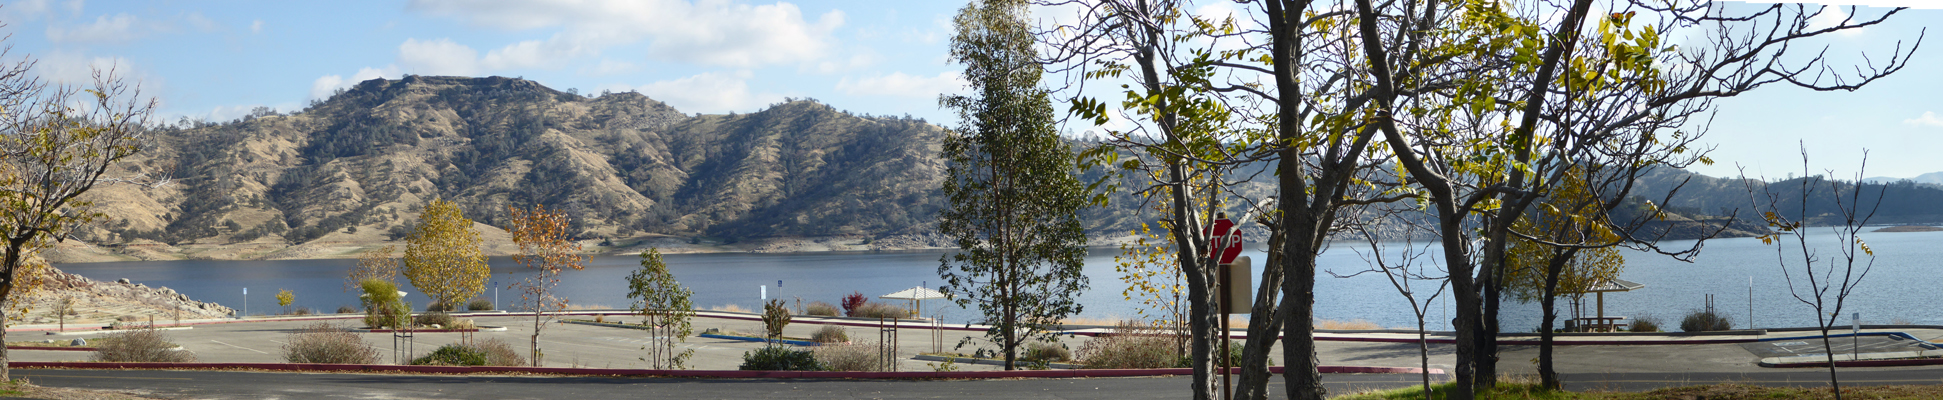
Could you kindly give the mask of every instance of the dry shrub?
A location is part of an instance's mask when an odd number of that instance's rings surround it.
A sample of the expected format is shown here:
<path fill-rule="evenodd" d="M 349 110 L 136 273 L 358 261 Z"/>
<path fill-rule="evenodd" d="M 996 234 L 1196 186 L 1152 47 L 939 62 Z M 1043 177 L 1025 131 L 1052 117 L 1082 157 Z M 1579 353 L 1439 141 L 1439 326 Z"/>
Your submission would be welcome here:
<path fill-rule="evenodd" d="M 508 343 L 496 338 L 474 340 L 474 346 L 486 354 L 486 365 L 497 366 L 520 366 L 528 364 L 522 355 L 522 350 L 516 349 Z"/>
<path fill-rule="evenodd" d="M 851 316 L 855 317 L 870 318 L 881 318 L 900 319 L 908 317 L 908 311 L 903 307 L 894 305 L 879 303 L 865 303 L 858 306 L 855 311 Z"/>
<path fill-rule="evenodd" d="M 817 359 L 828 371 L 847 371 L 860 372 L 883 371 L 885 366 L 878 343 L 862 343 L 853 345 L 833 345 L 817 346 L 814 350 Z"/>
<path fill-rule="evenodd" d="M 436 324 L 442 328 L 449 327 L 453 324 L 453 319 L 450 315 L 443 312 L 429 312 L 412 317 L 414 326 L 429 327 Z"/>
<path fill-rule="evenodd" d="M 828 316 L 832 317 L 840 315 L 840 311 L 837 306 L 821 301 L 816 301 L 810 303 L 806 308 L 805 315 L 816 316 Z"/>
<path fill-rule="evenodd" d="M 711 311 L 729 312 L 740 313 L 752 313 L 752 312 L 735 304 L 728 304 L 721 306 L 713 306 L 708 309 Z"/>
<path fill-rule="evenodd" d="M 1066 362 L 1072 360 L 1072 355 L 1069 349 L 1062 344 L 1049 342 L 1033 342 L 1028 344 L 1024 352 L 1021 356 L 1022 360 L 1028 362 Z"/>
<path fill-rule="evenodd" d="M 492 301 L 482 298 L 474 299 L 467 303 L 467 311 L 489 311 L 494 310 L 494 305 Z"/>
<path fill-rule="evenodd" d="M 1661 328 L 1659 318 L 1651 316 L 1642 316 L 1629 323 L 1629 332 L 1659 332 Z"/>
<path fill-rule="evenodd" d="M 306 326 L 287 336 L 287 344 L 283 346 L 285 362 L 293 363 L 340 364 L 374 364 L 378 359 L 378 350 L 364 342 L 358 334 L 344 327 L 329 323 L 319 323 Z"/>
<path fill-rule="evenodd" d="M 1323 319 L 1317 321 L 1315 325 L 1315 329 L 1332 330 L 1374 330 L 1381 329 L 1380 325 L 1363 319 L 1358 319 L 1351 321 L 1339 321 Z"/>
<path fill-rule="evenodd" d="M 136 329 L 115 333 L 103 338 L 92 356 L 92 361 L 103 362 L 168 362 L 179 363 L 196 361 L 195 355 L 189 351 L 175 350 L 176 346 L 157 330 L 151 329 Z"/>
<path fill-rule="evenodd" d="M 1174 367 L 1179 359 L 1176 342 L 1178 336 L 1132 321 L 1118 323 L 1111 332 L 1090 339 L 1080 347 L 1077 356 L 1085 369 L 1137 369 Z"/>
<path fill-rule="evenodd" d="M 336 311 L 337 314 L 352 314 L 357 313 L 360 311 L 354 307 L 348 306 L 340 306 Z"/>
<path fill-rule="evenodd" d="M 814 332 L 811 337 L 814 342 L 821 343 L 832 343 L 845 342 L 849 341 L 846 330 L 839 326 L 829 325 L 823 325 Z"/>
<path fill-rule="evenodd" d="M 1724 316 L 1714 312 L 1697 310 L 1691 312 L 1683 318 L 1680 326 L 1683 332 L 1723 331 L 1732 329 L 1731 322 Z"/>
<path fill-rule="evenodd" d="M 472 319 L 458 318 L 454 318 L 449 325 L 445 327 L 448 329 L 455 329 L 459 330 L 478 329 L 476 324 Z"/>

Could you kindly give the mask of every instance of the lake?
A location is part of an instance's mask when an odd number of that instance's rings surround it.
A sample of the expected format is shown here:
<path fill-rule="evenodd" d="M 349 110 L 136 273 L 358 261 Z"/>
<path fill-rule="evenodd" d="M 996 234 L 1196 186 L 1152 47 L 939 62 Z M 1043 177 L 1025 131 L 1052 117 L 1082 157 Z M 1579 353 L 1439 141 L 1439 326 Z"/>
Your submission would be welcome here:
<path fill-rule="evenodd" d="M 694 291 L 693 302 L 699 307 L 731 305 L 759 311 L 765 289 L 768 298 L 836 303 L 841 296 L 858 291 L 872 298 L 916 286 L 936 288 L 942 283 L 936 272 L 943 252 L 884 252 L 667 254 L 663 257 L 678 280 Z M 1748 324 L 1749 278 L 1753 277 L 1754 324 L 1759 327 L 1812 326 L 1815 313 L 1790 295 L 1777 263 L 1775 248 L 1752 238 L 1710 240 L 1692 264 L 1629 249 L 1623 278 L 1647 285 L 1643 290 L 1606 295 L 1607 315 L 1658 316 L 1664 329 L 1677 329 L 1678 319 L 1688 311 L 1702 308 L 1706 294 L 1716 294 L 1716 307 L 1741 328 Z M 243 308 L 248 287 L 247 306 L 250 314 L 269 314 L 280 311 L 273 298 L 279 289 L 291 289 L 298 305 L 328 312 L 345 305 L 356 306 L 356 293 L 343 291 L 344 277 L 356 260 L 225 261 L 164 261 L 62 264 L 61 269 L 105 282 L 123 278 L 153 286 L 170 287 L 193 298 Z M 1943 232 L 1863 234 L 1876 253 L 1875 269 L 1851 297 L 1840 322 L 1847 324 L 1849 312 L 1860 312 L 1864 323 L 1887 323 L 1896 318 L 1922 324 L 1943 324 L 1943 317 L 1923 306 L 1938 298 L 1927 274 L 1943 255 Z M 1337 243 L 1320 257 L 1315 307 L 1318 318 L 1346 321 L 1364 319 L 1386 327 L 1414 327 L 1411 308 L 1381 273 L 1336 279 L 1330 272 L 1346 275 L 1367 268 L 1368 245 Z M 558 290 L 577 305 L 600 308 L 628 308 L 625 277 L 639 266 L 637 256 L 592 256 L 584 270 L 563 272 Z M 1113 266 L 1114 249 L 1093 250 L 1085 262 L 1091 288 L 1080 295 L 1085 318 L 1116 319 L 1137 316 L 1138 305 L 1123 298 L 1124 285 Z M 498 299 L 500 309 L 511 309 L 521 295 L 507 286 L 531 273 L 504 256 L 490 259 L 494 282 L 481 297 Z M 1538 325 L 1538 306 L 1507 301 L 1501 321 L 1506 332 L 1531 331 Z M 948 322 L 975 320 L 977 314 L 939 301 L 924 302 L 925 315 L 940 315 Z M 1448 329 L 1448 293 L 1433 304 L 1428 318 L 1431 329 Z M 1816 229 L 1811 245 L 1834 245 L 1825 229 Z M 428 300 L 413 287 L 406 299 L 422 308 Z M 1264 258 L 1258 244 L 1251 244 L 1250 256 L 1259 264 Z M 1798 272 L 1801 264 L 1798 254 L 1787 261 Z M 1435 282 L 1417 282 L 1421 290 L 1435 289 Z M 1691 242 L 1668 242 L 1668 248 L 1683 248 Z M 1820 251 L 1823 258 L 1835 254 L 1831 247 Z M 1435 250 L 1421 259 L 1437 260 Z"/>

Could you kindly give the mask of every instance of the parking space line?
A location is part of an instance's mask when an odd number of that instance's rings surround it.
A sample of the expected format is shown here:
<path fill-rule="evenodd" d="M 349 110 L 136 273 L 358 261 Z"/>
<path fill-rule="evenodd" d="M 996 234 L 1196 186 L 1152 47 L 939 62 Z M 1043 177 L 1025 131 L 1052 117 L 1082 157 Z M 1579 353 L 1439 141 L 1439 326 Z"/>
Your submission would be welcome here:
<path fill-rule="evenodd" d="M 256 352 L 262 354 L 271 354 L 266 352 L 258 350 L 231 344 L 211 339 L 210 341 L 219 344 L 245 350 Z"/>

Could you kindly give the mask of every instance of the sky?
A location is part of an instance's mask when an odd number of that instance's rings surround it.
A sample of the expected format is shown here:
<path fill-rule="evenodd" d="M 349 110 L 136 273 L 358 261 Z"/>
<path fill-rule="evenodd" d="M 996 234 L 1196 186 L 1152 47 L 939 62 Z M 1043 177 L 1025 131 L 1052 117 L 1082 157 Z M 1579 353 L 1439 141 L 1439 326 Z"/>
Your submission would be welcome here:
<path fill-rule="evenodd" d="M 812 98 L 842 110 L 874 115 L 913 116 L 950 127 L 956 119 L 937 105 L 938 94 L 962 91 L 961 68 L 946 60 L 950 18 L 964 4 L 954 1 L 611 0 L 185 1 L 28 0 L 8 2 L 0 10 L 10 61 L 32 56 L 42 77 L 63 82 L 85 81 L 91 68 L 114 67 L 160 101 L 158 119 L 229 121 L 261 105 L 290 112 L 368 78 L 398 78 L 405 74 L 519 77 L 582 93 L 638 91 L 689 113 L 753 112 L 788 98 Z M 1878 61 L 1901 40 L 1905 48 L 1927 27 L 1929 34 L 1904 71 L 1855 92 L 1816 92 L 1775 85 L 1745 96 L 1722 100 L 1702 141 L 1713 146 L 1714 166 L 1695 166 L 1696 171 L 1715 176 L 1749 175 L 1778 178 L 1801 172 L 1800 147 L 1807 147 L 1815 174 L 1832 168 L 1837 176 L 1850 176 L 1868 149 L 1868 177 L 1909 177 L 1943 168 L 1943 0 L 1846 0 L 1846 4 L 1920 6 L 1882 25 L 1826 40 L 1828 55 L 1849 63 L 1865 52 Z M 1886 9 L 1864 7 L 1855 14 L 1870 15 Z"/>

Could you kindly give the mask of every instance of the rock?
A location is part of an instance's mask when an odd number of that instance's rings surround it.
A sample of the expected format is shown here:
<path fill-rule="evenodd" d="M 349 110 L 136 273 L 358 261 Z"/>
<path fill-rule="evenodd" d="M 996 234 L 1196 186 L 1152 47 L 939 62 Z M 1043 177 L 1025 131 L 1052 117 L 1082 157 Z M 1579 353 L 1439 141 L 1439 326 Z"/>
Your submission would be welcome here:
<path fill-rule="evenodd" d="M 121 278 L 117 280 L 118 283 L 125 284 L 130 284 L 130 281 L 126 278 Z"/>
<path fill-rule="evenodd" d="M 87 343 L 85 339 L 78 338 L 70 340 L 69 346 L 85 346 Z"/>

